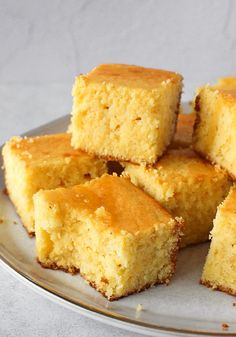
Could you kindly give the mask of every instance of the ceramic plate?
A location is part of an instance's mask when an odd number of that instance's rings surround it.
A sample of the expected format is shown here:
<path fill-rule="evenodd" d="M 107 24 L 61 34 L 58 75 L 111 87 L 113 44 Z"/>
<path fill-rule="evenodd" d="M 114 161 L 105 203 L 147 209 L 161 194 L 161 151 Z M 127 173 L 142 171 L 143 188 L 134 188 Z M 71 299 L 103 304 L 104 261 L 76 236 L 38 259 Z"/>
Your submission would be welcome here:
<path fill-rule="evenodd" d="M 185 249 L 180 252 L 177 267 L 177 272 L 169 286 L 161 285 L 138 294 L 133 295 L 115 302 L 110 303 L 92 288 L 86 284 L 79 275 L 73 276 L 61 271 L 52 271 L 41 268 L 35 258 L 35 239 L 30 239 L 23 228 L 8 197 L 1 191 L 0 196 L 0 218 L 4 218 L 4 222 L 0 226 L 0 265 L 37 292 L 60 304 L 89 317 L 111 325 L 148 335 L 154 336 L 191 334 L 200 335 L 228 336 L 232 335 L 236 336 L 236 309 L 233 305 L 235 298 L 223 293 L 211 291 L 203 286 L 199 285 L 199 280 L 209 244 L 203 244 Z M 69 120 L 69 116 L 65 116 L 29 132 L 25 135 L 35 135 L 60 132 L 66 130 Z M 4 180 L 1 170 L 0 181 L 0 190 L 4 190 Z M 142 304 L 144 310 L 138 313 L 136 309 L 138 304 Z M 229 329 L 224 330 L 222 324 L 228 323 Z"/>

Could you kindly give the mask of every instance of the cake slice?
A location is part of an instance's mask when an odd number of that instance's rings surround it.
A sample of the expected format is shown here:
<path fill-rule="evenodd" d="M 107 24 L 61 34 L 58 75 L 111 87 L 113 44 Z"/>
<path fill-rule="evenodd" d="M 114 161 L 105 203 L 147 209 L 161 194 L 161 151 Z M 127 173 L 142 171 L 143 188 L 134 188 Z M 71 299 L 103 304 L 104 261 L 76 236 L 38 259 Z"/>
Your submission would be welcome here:
<path fill-rule="evenodd" d="M 8 193 L 20 216 L 25 227 L 30 234 L 34 233 L 33 201 L 32 197 L 34 193 L 41 189 L 50 189 L 62 186 L 69 186 L 81 183 L 104 174 L 107 170 L 105 162 L 78 150 L 74 150 L 70 145 L 71 137 L 68 133 L 26 138 L 14 137 L 9 140 L 3 148 L 3 156 L 5 172 L 5 180 Z"/>
<path fill-rule="evenodd" d="M 229 190 L 231 183 L 226 172 L 217 167 L 213 166 L 199 157 L 189 148 L 183 149 L 171 149 L 154 165 L 150 167 L 128 163 L 124 163 L 125 169 L 123 174 L 129 177 L 133 183 L 148 193 L 154 198 L 174 216 L 182 216 L 184 223 L 184 235 L 181 241 L 181 247 L 206 241 L 208 240 L 209 232 L 212 228 L 213 220 L 215 216 L 218 204 L 223 201 Z"/>
<path fill-rule="evenodd" d="M 194 129 L 193 140 L 194 149 L 201 155 L 212 162 L 218 164 L 227 170 L 234 179 L 236 178 L 236 99 L 236 77 L 230 78 L 223 78 L 214 86 L 207 85 L 197 90 L 194 107 L 196 114 L 195 131 Z"/>
<path fill-rule="evenodd" d="M 40 191 L 34 195 L 36 230 L 36 245 L 38 260 L 43 267 L 66 270 L 73 273 L 77 271 L 95 288 L 111 301 L 145 289 L 159 283 L 168 283 L 174 273 L 181 229 L 181 223 L 173 218 L 153 199 L 141 190 L 136 187 L 127 179 L 115 176 L 105 175 L 87 183 L 69 188 L 62 188 L 46 191 Z"/>
<path fill-rule="evenodd" d="M 201 283 L 211 288 L 223 291 L 236 296 L 236 186 L 234 186 L 225 200 L 218 208 L 212 232 L 212 239 L 209 252 L 206 261 L 201 279 Z"/>
<path fill-rule="evenodd" d="M 72 144 L 75 148 L 87 151 L 89 153 L 94 153 L 99 156 L 115 160 L 131 161 L 137 163 L 154 163 L 163 153 L 171 141 L 174 135 L 182 87 L 182 76 L 176 73 L 162 70 L 145 68 L 136 66 L 115 64 L 104 64 L 97 67 L 86 75 L 82 75 L 76 78 L 73 90 L 74 101 L 73 106 L 71 127 L 72 137 Z"/>

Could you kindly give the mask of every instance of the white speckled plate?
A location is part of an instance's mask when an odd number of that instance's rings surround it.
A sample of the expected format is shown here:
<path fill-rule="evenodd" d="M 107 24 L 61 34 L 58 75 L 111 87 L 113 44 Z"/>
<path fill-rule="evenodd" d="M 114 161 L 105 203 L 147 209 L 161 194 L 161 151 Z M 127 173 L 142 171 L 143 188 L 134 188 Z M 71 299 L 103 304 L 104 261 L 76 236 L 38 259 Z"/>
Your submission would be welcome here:
<path fill-rule="evenodd" d="M 158 286 L 141 293 L 133 295 L 115 302 L 110 303 L 92 288 L 86 284 L 79 275 L 72 276 L 61 271 L 53 271 L 44 269 L 36 262 L 34 245 L 35 239 L 30 239 L 21 225 L 13 207 L 6 195 L 0 192 L 0 217 L 5 219 L 0 226 L 0 265 L 37 292 L 60 304 L 89 317 L 111 325 L 141 333 L 145 335 L 157 336 L 170 335 L 191 335 L 236 336 L 236 307 L 232 306 L 236 299 L 224 293 L 211 291 L 203 286 L 199 285 L 199 280 L 209 244 L 200 245 L 182 250 L 179 256 L 176 275 L 169 286 Z M 66 116 L 31 131 L 26 135 L 34 135 L 60 132 L 66 129 L 70 116 Z M 145 309 L 137 314 L 136 307 L 140 302 Z M 4 189 L 4 180 L 1 171 L 0 178 L 0 189 Z M 226 323 L 230 326 L 227 331 L 222 330 L 222 323 Z"/>

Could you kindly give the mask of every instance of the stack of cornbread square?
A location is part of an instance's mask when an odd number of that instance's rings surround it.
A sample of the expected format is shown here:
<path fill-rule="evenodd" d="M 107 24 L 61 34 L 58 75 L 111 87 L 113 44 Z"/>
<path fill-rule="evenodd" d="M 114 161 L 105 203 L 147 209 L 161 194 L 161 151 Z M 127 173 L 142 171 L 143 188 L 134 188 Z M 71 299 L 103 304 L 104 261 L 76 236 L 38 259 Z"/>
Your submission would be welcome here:
<path fill-rule="evenodd" d="M 179 248 L 207 241 L 212 227 L 217 208 L 227 195 L 232 184 L 231 179 L 226 170 L 230 171 L 228 166 L 220 164 L 223 168 L 200 157 L 192 148 L 193 126 L 195 122 L 194 139 L 202 140 L 202 135 L 198 136 L 199 118 L 198 104 L 195 112 L 189 115 L 179 114 L 180 100 L 182 88 L 182 76 L 174 72 L 119 64 L 105 64 L 99 66 L 86 75 L 77 76 L 73 90 L 74 99 L 71 122 L 68 133 L 27 138 L 13 137 L 4 147 L 3 152 L 7 190 L 25 226 L 30 234 L 35 233 L 37 256 L 38 261 L 43 267 L 68 271 L 72 273 L 79 272 L 95 288 L 110 300 L 117 299 L 142 290 L 159 283 L 168 283 L 175 271 L 176 259 Z M 109 174 L 114 170 L 120 170 L 124 170 L 120 176 Z M 203 151 L 198 150 L 195 140 L 194 147 L 202 155 Z M 231 85 L 225 78 L 223 85 Z M 212 158 L 206 153 L 206 159 Z M 227 126 L 233 121 L 229 120 Z"/>

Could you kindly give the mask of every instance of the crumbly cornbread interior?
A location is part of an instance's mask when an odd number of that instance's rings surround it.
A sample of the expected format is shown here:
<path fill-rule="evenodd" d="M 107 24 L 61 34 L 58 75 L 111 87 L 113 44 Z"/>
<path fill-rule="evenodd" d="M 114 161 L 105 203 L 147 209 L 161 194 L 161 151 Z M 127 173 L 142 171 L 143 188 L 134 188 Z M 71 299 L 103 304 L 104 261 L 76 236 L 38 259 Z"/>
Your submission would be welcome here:
<path fill-rule="evenodd" d="M 136 165 L 129 163 L 124 164 L 125 168 L 124 175 L 128 176 L 134 184 L 141 188 L 148 193 L 154 198 L 174 216 L 181 216 L 184 220 L 185 224 L 184 229 L 184 235 L 181 241 L 181 247 L 206 241 L 208 240 L 209 232 L 211 230 L 217 207 L 223 200 L 227 194 L 231 185 L 231 181 L 225 171 L 213 166 L 200 158 L 189 148 L 183 149 L 170 149 L 154 166 L 146 167 L 143 165 Z"/>
<path fill-rule="evenodd" d="M 128 294 L 142 290 L 157 283 L 168 283 L 175 269 L 175 262 L 181 228 L 180 223 L 176 222 L 156 201 L 132 184 L 128 179 L 105 175 L 88 183 L 65 189 L 61 188 L 49 191 L 39 191 L 34 197 L 36 228 L 36 239 L 37 255 L 40 262 L 44 267 L 59 268 L 73 272 L 79 269 L 82 276 L 99 291 L 110 300 L 117 299 Z"/>
<path fill-rule="evenodd" d="M 236 77 L 220 79 L 218 83 L 213 86 L 207 85 L 199 89 L 198 89 L 195 101 L 195 110 L 197 115 L 193 137 L 193 145 L 195 150 L 214 163 L 221 165 L 224 168 L 230 173 L 232 177 L 236 178 L 236 95 Z"/>
<path fill-rule="evenodd" d="M 70 129 L 72 133 L 72 145 L 89 153 L 93 153 L 110 159 L 125 160 L 139 163 L 143 162 L 154 163 L 170 143 L 174 135 L 182 85 L 182 77 L 178 74 L 166 71 L 133 66 L 114 64 L 105 64 L 97 67 L 88 74 L 77 77 L 74 84 L 73 93 L 74 100 L 72 112 L 72 120 Z"/>
<path fill-rule="evenodd" d="M 233 295 L 236 295 L 236 186 L 234 186 L 225 200 L 218 208 L 217 214 L 214 223 L 213 229 L 211 233 L 212 239 L 208 255 L 206 261 L 201 279 L 201 283 L 209 287 L 227 292 Z"/>

